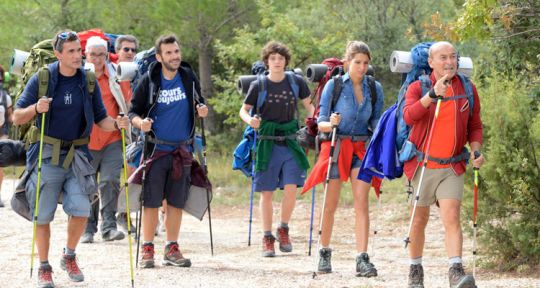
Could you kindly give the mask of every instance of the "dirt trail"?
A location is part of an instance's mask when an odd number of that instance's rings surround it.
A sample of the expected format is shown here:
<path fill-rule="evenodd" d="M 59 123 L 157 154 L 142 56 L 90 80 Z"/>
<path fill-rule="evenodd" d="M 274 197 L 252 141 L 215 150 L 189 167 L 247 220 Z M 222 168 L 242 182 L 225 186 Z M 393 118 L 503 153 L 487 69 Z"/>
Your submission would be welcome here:
<path fill-rule="evenodd" d="M 308 256 L 309 214 L 310 204 L 306 201 L 299 201 L 290 224 L 294 251 L 287 254 L 277 252 L 276 258 L 264 258 L 260 257 L 261 236 L 258 214 L 255 208 L 251 248 L 247 246 L 248 207 L 213 207 L 214 244 L 215 256 L 211 257 L 207 221 L 200 222 L 189 215 L 184 217 L 181 233 L 180 246 L 184 255 L 192 260 L 193 266 L 188 268 L 163 267 L 158 263 L 155 269 L 135 269 L 135 287 L 266 287 L 406 287 L 408 268 L 408 258 L 402 240 L 405 235 L 408 221 L 403 205 L 383 204 L 385 214 L 381 216 L 372 204 L 372 218 L 379 231 L 369 252 L 372 262 L 377 266 L 379 277 L 367 279 L 355 277 L 353 222 L 349 220 L 353 214 L 353 207 L 340 207 L 337 213 L 332 244 L 334 250 L 332 261 L 334 273 L 311 277 L 314 265 L 313 258 Z M 94 244 L 80 244 L 77 249 L 80 266 L 85 276 L 85 282 L 75 283 L 69 281 L 65 272 L 60 269 L 59 260 L 66 237 L 66 216 L 60 206 L 52 226 L 52 238 L 50 250 L 50 259 L 54 272 L 53 276 L 57 287 L 130 287 L 129 253 L 127 241 L 103 242 L 98 232 Z M 16 215 L 10 207 L 0 208 L 1 231 L 0 235 L 1 259 L 0 287 L 35 287 L 38 261 L 36 257 L 33 279 L 29 278 L 32 229 L 31 223 Z M 427 235 L 424 261 L 425 287 L 447 287 L 447 262 L 443 244 L 443 231 L 435 208 L 432 213 L 428 229 L 434 232 Z M 510 274 L 501 274 L 479 269 L 477 273 L 478 287 L 540 287 L 540 276 L 523 278 Z M 465 234 L 464 260 L 467 267 L 471 266 L 471 239 Z M 2 188 L 2 198 L 7 205 L 12 192 L 12 183 L 8 178 Z M 155 240 L 157 257 L 161 258 L 165 238 L 162 232 Z"/>

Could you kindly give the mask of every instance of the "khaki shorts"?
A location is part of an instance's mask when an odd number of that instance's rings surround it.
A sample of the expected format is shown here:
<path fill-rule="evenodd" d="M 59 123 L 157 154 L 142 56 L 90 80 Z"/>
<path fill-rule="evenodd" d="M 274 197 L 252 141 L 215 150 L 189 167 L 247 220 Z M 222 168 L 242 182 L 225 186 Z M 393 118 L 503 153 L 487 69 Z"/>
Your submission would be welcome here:
<path fill-rule="evenodd" d="M 420 206 L 429 206 L 437 200 L 444 199 L 455 199 L 461 201 L 462 199 L 464 187 L 464 174 L 457 176 L 451 168 L 433 169 L 426 168 L 424 174 L 423 181 L 417 205 Z M 414 203 L 414 199 L 416 195 L 421 174 L 422 168 L 419 168 L 413 179 L 412 184 L 414 190 L 412 199 L 412 203 Z"/>

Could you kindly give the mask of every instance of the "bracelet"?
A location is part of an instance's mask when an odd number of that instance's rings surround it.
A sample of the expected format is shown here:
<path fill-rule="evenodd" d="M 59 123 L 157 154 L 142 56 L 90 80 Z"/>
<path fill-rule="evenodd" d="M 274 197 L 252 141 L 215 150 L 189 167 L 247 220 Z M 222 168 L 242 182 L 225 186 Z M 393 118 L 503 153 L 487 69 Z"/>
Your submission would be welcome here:
<path fill-rule="evenodd" d="M 36 114 L 40 114 L 39 113 L 37 109 L 37 102 L 34 107 L 35 107 L 35 110 Z"/>

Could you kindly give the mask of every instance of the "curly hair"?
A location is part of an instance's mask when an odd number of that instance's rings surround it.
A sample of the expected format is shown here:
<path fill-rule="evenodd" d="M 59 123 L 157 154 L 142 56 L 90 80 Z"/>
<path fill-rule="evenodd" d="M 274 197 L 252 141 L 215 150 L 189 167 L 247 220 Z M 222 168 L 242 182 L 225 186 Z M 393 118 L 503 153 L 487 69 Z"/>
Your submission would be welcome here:
<path fill-rule="evenodd" d="M 268 66 L 268 58 L 269 58 L 271 54 L 279 54 L 284 57 L 285 57 L 286 62 L 285 67 L 289 64 L 291 57 L 290 51 L 288 47 L 283 44 L 279 42 L 273 41 L 271 41 L 266 44 L 262 50 L 261 55 L 262 60 L 267 68 Z"/>

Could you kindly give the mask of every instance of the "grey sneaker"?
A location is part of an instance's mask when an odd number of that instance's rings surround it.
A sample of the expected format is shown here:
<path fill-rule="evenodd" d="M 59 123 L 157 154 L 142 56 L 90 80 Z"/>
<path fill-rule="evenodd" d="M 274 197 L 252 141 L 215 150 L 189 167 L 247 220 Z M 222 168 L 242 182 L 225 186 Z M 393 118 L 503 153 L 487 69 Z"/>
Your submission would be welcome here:
<path fill-rule="evenodd" d="M 276 233 L 278 238 L 277 239 L 279 243 L 279 248 L 281 252 L 292 252 L 293 247 L 292 246 L 289 235 L 289 228 L 287 227 L 278 227 Z"/>
<path fill-rule="evenodd" d="M 86 232 L 82 235 L 82 236 L 80 240 L 80 243 L 92 243 L 94 242 L 94 238 L 92 233 Z"/>
<path fill-rule="evenodd" d="M 190 267 L 191 263 L 190 259 L 184 258 L 182 254 L 179 249 L 178 243 L 175 243 L 177 242 L 166 245 L 163 258 L 162 265 L 167 266 L 169 265 L 179 267 Z"/>
<path fill-rule="evenodd" d="M 332 271 L 331 260 L 331 256 L 332 252 L 331 248 L 321 248 L 319 251 L 320 256 L 318 266 L 318 272 L 325 273 L 331 273 Z"/>
<path fill-rule="evenodd" d="M 61 259 L 61 268 L 66 271 L 67 271 L 69 277 L 71 281 L 76 282 L 80 282 L 84 281 L 84 276 L 82 272 L 79 268 L 76 260 L 76 256 L 74 255 L 69 255 L 63 254 L 62 258 Z"/>
<path fill-rule="evenodd" d="M 416 264 L 414 265 L 410 265 L 410 269 L 408 279 L 408 288 L 424 288 L 423 282 L 424 278 L 423 267 L 421 264 Z"/>
<path fill-rule="evenodd" d="M 466 275 L 464 271 L 463 267 L 461 263 L 457 263 L 452 265 L 449 269 L 449 280 L 450 288 L 475 288 L 475 280 L 473 276 L 471 275 Z"/>
<path fill-rule="evenodd" d="M 119 228 L 127 233 L 128 232 L 127 219 L 127 213 L 118 213 L 117 218 L 117 224 Z M 134 235 L 136 235 L 136 229 L 134 225 L 134 221 L 131 221 L 133 219 L 130 219 L 131 228 L 131 233 Z"/>
<path fill-rule="evenodd" d="M 362 253 L 362 254 L 356 257 L 356 276 L 359 277 L 373 277 L 377 276 L 377 270 L 373 264 L 369 262 L 369 257 L 367 253 Z"/>
<path fill-rule="evenodd" d="M 54 283 L 52 277 L 52 267 L 49 265 L 45 266 L 40 266 L 38 270 L 38 288 L 55 288 Z"/>
<path fill-rule="evenodd" d="M 154 263 L 154 247 L 153 243 L 149 243 L 151 244 L 143 244 L 142 247 L 142 254 L 141 258 L 140 263 L 141 268 L 153 268 L 155 264 Z"/>
<path fill-rule="evenodd" d="M 124 233 L 115 229 L 105 232 L 102 236 L 102 239 L 105 241 L 109 241 L 120 240 L 124 239 L 125 236 Z"/>

